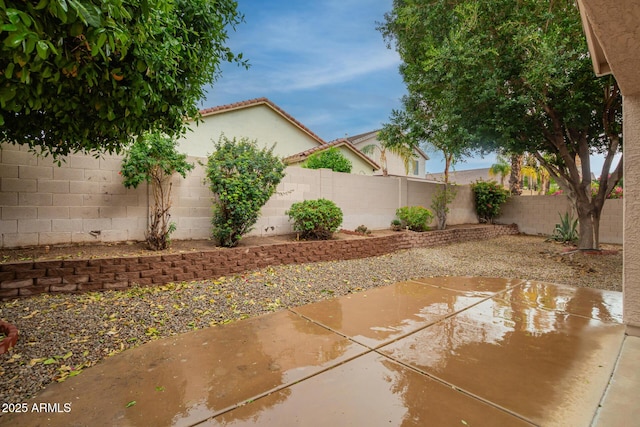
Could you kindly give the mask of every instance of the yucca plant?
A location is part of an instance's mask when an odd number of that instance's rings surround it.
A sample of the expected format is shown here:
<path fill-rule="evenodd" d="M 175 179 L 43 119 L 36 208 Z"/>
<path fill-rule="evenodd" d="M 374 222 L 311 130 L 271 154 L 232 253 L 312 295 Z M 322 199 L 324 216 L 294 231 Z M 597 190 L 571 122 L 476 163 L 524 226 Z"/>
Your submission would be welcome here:
<path fill-rule="evenodd" d="M 574 219 L 573 215 L 567 212 L 563 215 L 559 213 L 560 219 L 560 223 L 555 225 L 555 227 L 551 239 L 563 243 L 575 243 L 578 239 L 578 233 L 577 229 L 578 223 L 578 218 Z"/>

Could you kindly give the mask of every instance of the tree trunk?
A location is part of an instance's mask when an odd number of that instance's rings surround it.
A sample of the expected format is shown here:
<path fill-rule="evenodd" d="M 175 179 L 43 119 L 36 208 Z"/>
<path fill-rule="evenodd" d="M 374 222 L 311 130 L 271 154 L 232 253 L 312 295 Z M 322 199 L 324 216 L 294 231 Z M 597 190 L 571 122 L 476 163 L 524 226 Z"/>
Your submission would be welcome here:
<path fill-rule="evenodd" d="M 452 162 L 453 156 L 453 154 L 447 154 L 445 151 L 445 162 L 444 177 L 444 181 L 445 185 L 448 185 L 449 179 L 449 170 Z"/>
<path fill-rule="evenodd" d="M 579 232 L 578 249 L 583 250 L 594 249 L 598 249 L 599 245 L 598 239 L 599 223 L 599 214 L 596 214 L 591 203 L 586 203 L 579 201 L 577 201 L 576 205 L 579 223 Z"/>
<path fill-rule="evenodd" d="M 521 195 L 522 191 L 521 183 L 522 179 L 521 175 L 521 171 L 523 160 L 524 155 L 515 155 L 515 154 L 511 156 L 511 173 L 509 181 L 510 187 L 510 191 L 512 195 L 517 196 Z"/>
<path fill-rule="evenodd" d="M 380 159 L 382 170 L 383 176 L 388 176 L 388 170 L 387 165 L 386 154 L 385 149 L 380 149 Z"/>

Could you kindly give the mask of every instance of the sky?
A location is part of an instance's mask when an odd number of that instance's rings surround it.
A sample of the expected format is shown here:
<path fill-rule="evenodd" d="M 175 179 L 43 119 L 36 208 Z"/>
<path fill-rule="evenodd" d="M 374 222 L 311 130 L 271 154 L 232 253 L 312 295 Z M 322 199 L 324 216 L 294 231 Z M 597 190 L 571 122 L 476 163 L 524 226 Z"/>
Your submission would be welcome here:
<path fill-rule="evenodd" d="M 392 9 L 392 0 L 238 0 L 238 9 L 245 17 L 245 22 L 229 32 L 228 46 L 236 53 L 241 52 L 251 65 L 248 70 L 233 64 L 223 64 L 221 77 L 210 88 L 200 107 L 208 108 L 262 97 L 266 97 L 326 141 L 376 130 L 389 120 L 392 110 L 400 108 L 400 101 L 406 90 L 399 71 L 400 59 L 396 51 L 387 48 L 381 33 L 376 29 L 377 23 L 384 21 L 384 14 Z M 494 155 L 464 159 L 454 167 L 458 170 L 485 168 L 496 162 Z M 427 163 L 427 173 L 443 172 L 444 167 L 443 157 L 436 152 L 426 149 L 430 159 Z M 592 159 L 592 170 L 598 175 L 603 160 Z"/>

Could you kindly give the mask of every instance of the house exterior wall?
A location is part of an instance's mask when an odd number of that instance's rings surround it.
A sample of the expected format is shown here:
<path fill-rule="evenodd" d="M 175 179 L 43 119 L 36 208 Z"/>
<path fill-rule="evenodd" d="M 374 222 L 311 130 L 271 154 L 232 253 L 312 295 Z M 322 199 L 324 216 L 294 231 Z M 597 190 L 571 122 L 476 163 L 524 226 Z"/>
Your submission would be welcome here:
<path fill-rule="evenodd" d="M 424 178 L 426 173 L 425 166 L 426 162 L 424 158 L 416 152 L 415 158 L 418 162 L 418 173 L 414 175 L 413 162 L 410 163 L 409 173 L 406 171 L 403 160 L 397 155 L 387 150 L 385 154 L 386 156 L 388 173 L 389 175 L 414 177 Z M 380 152 L 381 142 L 374 137 L 372 137 L 354 144 L 360 150 L 369 145 L 374 145 L 378 148 L 369 156 L 382 167 L 382 163 L 380 157 Z M 377 175 L 382 175 L 383 173 L 382 168 L 372 174 Z"/>
<path fill-rule="evenodd" d="M 623 263 L 623 311 L 624 321 L 628 328 L 629 333 L 640 337 L 640 226 L 640 170 L 638 166 L 640 162 L 640 95 L 624 96 L 623 115 L 625 144 L 624 153 L 624 174 L 625 186 L 624 209 L 624 240 Z"/>
<path fill-rule="evenodd" d="M 342 146 L 338 147 L 339 151 L 352 163 L 352 167 L 351 174 L 364 175 L 373 175 L 374 171 L 372 166 L 350 150 Z"/>
<path fill-rule="evenodd" d="M 340 153 L 352 163 L 352 167 L 351 174 L 364 175 L 369 176 L 374 175 L 374 171 L 372 166 L 366 162 L 360 157 L 356 155 L 350 150 L 343 146 L 339 146 L 341 147 L 337 147 Z M 295 163 L 289 163 L 289 166 L 298 167 L 302 167 L 306 160 Z"/>
<path fill-rule="evenodd" d="M 274 153 L 279 156 L 286 157 L 303 151 L 318 146 L 319 142 L 306 133 L 264 103 L 254 106 L 222 112 L 204 117 L 201 123 L 190 122 L 191 130 L 179 142 L 179 151 L 195 157 L 207 157 L 213 150 L 213 143 L 218 141 L 222 133 L 229 138 L 239 138 L 247 137 L 251 140 L 257 140 L 260 147 L 270 147 L 276 142 Z"/>

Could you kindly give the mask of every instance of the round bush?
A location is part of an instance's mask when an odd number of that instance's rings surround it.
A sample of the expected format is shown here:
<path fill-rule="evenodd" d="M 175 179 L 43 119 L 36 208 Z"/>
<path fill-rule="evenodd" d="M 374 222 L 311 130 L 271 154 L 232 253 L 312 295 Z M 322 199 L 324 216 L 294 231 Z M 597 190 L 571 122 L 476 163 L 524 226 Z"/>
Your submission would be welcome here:
<path fill-rule="evenodd" d="M 492 224 L 494 219 L 500 214 L 501 207 L 507 200 L 510 192 L 494 181 L 487 182 L 483 181 L 477 181 L 471 184 L 471 188 L 474 194 L 476 212 L 480 222 L 484 222 Z"/>
<path fill-rule="evenodd" d="M 402 224 L 402 227 L 407 227 L 411 230 L 420 232 L 429 230 L 428 224 L 429 225 L 434 217 L 432 212 L 428 209 L 421 206 L 411 206 L 409 207 L 403 207 L 396 210 L 396 215 L 400 220 Z"/>
<path fill-rule="evenodd" d="M 336 147 L 332 147 L 327 150 L 312 154 L 303 165 L 304 168 L 315 169 L 325 168 L 333 170 L 335 172 L 339 172 L 350 173 L 352 169 L 352 164 Z"/>
<path fill-rule="evenodd" d="M 342 210 L 332 201 L 325 199 L 319 199 L 315 200 L 307 200 L 302 202 L 294 203 L 286 213 L 293 222 L 293 229 L 297 232 L 304 238 L 309 238 L 325 240 L 331 238 L 333 233 L 342 225 L 343 215 Z"/>

